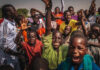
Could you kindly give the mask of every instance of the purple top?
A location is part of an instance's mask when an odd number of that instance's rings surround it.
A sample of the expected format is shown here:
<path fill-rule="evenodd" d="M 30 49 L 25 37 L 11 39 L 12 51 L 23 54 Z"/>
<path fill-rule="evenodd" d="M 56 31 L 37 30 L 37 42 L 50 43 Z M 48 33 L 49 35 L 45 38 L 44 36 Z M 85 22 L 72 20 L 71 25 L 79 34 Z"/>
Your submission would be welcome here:
<path fill-rule="evenodd" d="M 71 19 L 78 20 L 78 16 L 77 15 L 73 15 L 71 18 Z"/>

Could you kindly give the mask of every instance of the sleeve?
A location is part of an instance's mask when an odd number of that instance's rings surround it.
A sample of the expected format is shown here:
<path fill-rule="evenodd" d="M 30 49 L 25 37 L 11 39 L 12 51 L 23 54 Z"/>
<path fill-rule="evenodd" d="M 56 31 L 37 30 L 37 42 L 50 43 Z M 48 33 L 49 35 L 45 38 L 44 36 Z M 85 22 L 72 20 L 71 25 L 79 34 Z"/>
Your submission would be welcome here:
<path fill-rule="evenodd" d="M 44 36 L 42 39 L 43 45 L 44 43 L 44 48 L 48 48 L 50 46 L 52 42 L 52 34 L 51 34 L 47 36 Z"/>

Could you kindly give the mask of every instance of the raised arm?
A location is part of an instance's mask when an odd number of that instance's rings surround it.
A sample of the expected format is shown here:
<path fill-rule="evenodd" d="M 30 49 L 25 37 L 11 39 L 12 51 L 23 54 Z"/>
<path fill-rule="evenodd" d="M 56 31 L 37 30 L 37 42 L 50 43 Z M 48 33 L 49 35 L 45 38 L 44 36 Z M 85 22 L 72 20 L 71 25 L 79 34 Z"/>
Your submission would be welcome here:
<path fill-rule="evenodd" d="M 50 34 L 51 32 L 51 14 L 52 4 L 51 0 L 42 0 L 46 5 L 46 35 L 45 33 L 46 36 Z"/>
<path fill-rule="evenodd" d="M 22 30 L 20 30 L 20 31 L 17 35 L 15 39 L 15 43 L 18 45 L 20 45 L 22 41 L 21 39 L 23 38 L 21 38 L 22 34 Z"/>
<path fill-rule="evenodd" d="M 96 6 L 95 1 L 97 0 L 92 0 L 92 2 L 89 9 L 89 13 L 91 14 L 91 12 L 95 10 Z"/>
<path fill-rule="evenodd" d="M 45 13 L 44 15 L 41 11 L 34 8 L 31 8 L 34 10 L 44 17 L 45 17 Z"/>
<path fill-rule="evenodd" d="M 61 0 L 61 12 L 64 12 L 64 0 Z"/>
<path fill-rule="evenodd" d="M 89 35 L 88 34 L 88 32 L 86 26 L 85 27 L 86 18 L 84 13 L 83 10 L 81 10 L 82 16 L 81 20 L 82 26 L 85 36 Z"/>

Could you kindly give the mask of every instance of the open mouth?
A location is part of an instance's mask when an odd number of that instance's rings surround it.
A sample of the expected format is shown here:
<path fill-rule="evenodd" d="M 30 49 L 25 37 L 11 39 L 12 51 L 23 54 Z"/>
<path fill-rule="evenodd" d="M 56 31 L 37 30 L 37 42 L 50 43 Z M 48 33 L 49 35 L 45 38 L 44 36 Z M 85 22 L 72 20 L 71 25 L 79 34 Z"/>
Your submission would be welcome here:
<path fill-rule="evenodd" d="M 59 46 L 61 44 L 57 43 L 52 44 L 55 46 Z"/>
<path fill-rule="evenodd" d="M 75 57 L 77 56 L 73 57 L 72 56 L 72 61 L 76 63 L 78 63 L 80 60 L 79 56 Z"/>

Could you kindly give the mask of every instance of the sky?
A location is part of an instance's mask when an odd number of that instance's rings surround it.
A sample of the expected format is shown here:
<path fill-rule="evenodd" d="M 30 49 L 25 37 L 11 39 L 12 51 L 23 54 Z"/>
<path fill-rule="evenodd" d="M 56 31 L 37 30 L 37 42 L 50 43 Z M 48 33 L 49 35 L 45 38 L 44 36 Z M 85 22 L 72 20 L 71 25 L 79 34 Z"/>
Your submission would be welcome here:
<path fill-rule="evenodd" d="M 35 8 L 43 12 L 44 12 L 45 8 L 45 7 L 44 3 L 40 0 L 0 0 L 0 7 L 2 7 L 2 5 L 6 4 L 10 4 L 14 5 L 16 9 L 19 8 L 27 8 L 28 9 Z M 64 8 L 65 10 L 69 7 L 67 6 L 71 6 L 71 4 L 74 8 L 76 12 L 77 11 L 80 9 L 88 9 L 90 6 L 92 0 L 64 0 L 64 4 L 65 4 Z M 53 11 L 55 7 L 58 6 L 61 8 L 61 0 L 52 0 L 53 4 Z M 100 7 L 100 0 L 96 0 L 96 6 L 97 8 Z"/>

